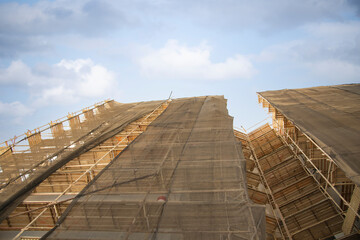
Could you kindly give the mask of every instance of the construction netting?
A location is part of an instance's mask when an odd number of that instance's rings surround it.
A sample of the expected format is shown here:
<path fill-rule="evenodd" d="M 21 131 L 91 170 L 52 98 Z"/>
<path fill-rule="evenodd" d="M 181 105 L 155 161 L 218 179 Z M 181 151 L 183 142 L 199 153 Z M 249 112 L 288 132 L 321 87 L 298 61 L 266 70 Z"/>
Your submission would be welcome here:
<path fill-rule="evenodd" d="M 125 104 L 121 104 L 114 101 L 109 101 L 91 108 L 88 108 L 77 114 L 70 115 L 62 121 L 52 122 L 47 127 L 27 133 L 25 137 L 13 143 L 8 143 L 0 149 L 0 223 L 4 220 L 18 204 L 20 204 L 32 190 L 52 173 L 69 161 L 120 132 L 129 123 L 152 111 L 161 104 L 161 101 L 155 101 Z"/>
<path fill-rule="evenodd" d="M 264 207 L 253 204 L 248 198 L 245 171 L 245 161 L 241 151 L 241 145 L 235 139 L 233 132 L 233 119 L 227 114 L 226 101 L 222 96 L 205 97 L 189 98 L 173 100 L 165 111 L 137 138 L 121 153 L 104 168 L 78 195 L 61 217 L 54 228 L 43 237 L 49 239 L 200 239 L 208 240 L 235 239 L 265 239 L 265 216 Z"/>
<path fill-rule="evenodd" d="M 359 186 L 360 184 L 360 164 L 359 160 L 360 156 L 360 84 L 348 84 L 342 85 L 318 87 L 299 89 L 287 89 L 275 91 L 269 91 L 258 93 L 296 126 L 305 134 L 315 141 L 324 152 L 333 159 L 338 166 L 342 169 L 351 180 Z"/>

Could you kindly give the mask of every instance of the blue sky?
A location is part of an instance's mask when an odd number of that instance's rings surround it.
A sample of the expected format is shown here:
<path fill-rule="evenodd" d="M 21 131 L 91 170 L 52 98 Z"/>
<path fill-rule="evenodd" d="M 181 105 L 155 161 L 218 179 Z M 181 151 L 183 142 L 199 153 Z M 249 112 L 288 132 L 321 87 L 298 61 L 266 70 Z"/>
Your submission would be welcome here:
<path fill-rule="evenodd" d="M 156 0 L 122 0 L 118 1 L 102 0 L 68 0 L 34 1 L 0 1 L 0 142 L 87 106 L 105 99 L 112 98 L 120 102 L 130 102 L 147 100 L 166 99 L 173 90 L 173 97 L 185 97 L 205 95 L 223 95 L 227 98 L 230 114 L 235 117 L 234 125 L 247 128 L 267 117 L 266 113 L 257 102 L 256 92 L 261 91 L 360 82 L 360 0 L 278 0 L 266 1 L 224 0 L 220 1 Z"/>

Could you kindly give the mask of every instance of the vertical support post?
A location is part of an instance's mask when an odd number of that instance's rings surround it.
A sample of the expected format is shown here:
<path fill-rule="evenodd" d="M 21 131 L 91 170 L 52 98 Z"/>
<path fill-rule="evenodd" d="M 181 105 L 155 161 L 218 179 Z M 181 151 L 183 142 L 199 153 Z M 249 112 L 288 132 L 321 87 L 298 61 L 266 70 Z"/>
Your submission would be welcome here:
<path fill-rule="evenodd" d="M 351 233 L 356 217 L 356 215 L 353 210 L 352 212 L 349 207 L 345 215 L 345 217 L 342 229 L 345 235 L 347 235 Z M 355 186 L 350 202 L 350 206 L 355 210 L 357 210 L 359 209 L 360 201 L 360 191 L 359 187 Z"/>
<path fill-rule="evenodd" d="M 254 148 L 250 139 L 248 135 L 246 133 L 247 140 L 250 148 L 251 154 L 253 157 L 255 161 L 255 165 L 258 169 L 260 174 L 260 177 L 261 181 L 266 188 L 266 191 L 269 202 L 272 208 L 275 206 L 277 214 L 279 215 L 287 236 L 291 240 L 292 238 L 291 234 L 286 225 L 285 220 L 276 202 L 268 183 L 267 182 L 263 171 L 260 165 Z M 285 236 L 277 219 L 277 216 L 274 211 L 274 217 L 276 218 L 278 225 L 279 231 L 285 240 Z"/>

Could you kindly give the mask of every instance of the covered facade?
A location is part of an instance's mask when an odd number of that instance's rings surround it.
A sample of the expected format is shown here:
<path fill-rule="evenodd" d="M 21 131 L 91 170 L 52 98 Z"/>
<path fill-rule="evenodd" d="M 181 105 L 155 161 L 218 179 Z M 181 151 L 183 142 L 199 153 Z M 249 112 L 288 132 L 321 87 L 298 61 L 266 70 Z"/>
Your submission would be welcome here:
<path fill-rule="evenodd" d="M 265 124 L 250 132 L 233 128 L 233 119 L 228 114 L 223 96 L 212 96 L 123 104 L 112 101 L 106 101 L 72 114 L 3 144 L 0 149 L 1 184 L 0 201 L 0 238 L 9 239 L 255 239 L 354 239 L 358 238 L 360 192 L 358 188 L 360 140 L 359 122 L 360 112 L 359 84 L 301 89 L 259 92 L 259 102 L 272 113 L 273 125 Z"/>
<path fill-rule="evenodd" d="M 303 212 L 311 210 L 310 215 L 304 215 L 305 219 L 314 218 L 318 220 L 311 226 L 317 233 L 321 229 L 329 229 L 334 228 L 333 233 L 340 232 L 338 236 L 355 234 L 358 238 L 359 224 L 359 209 L 360 197 L 359 184 L 360 160 L 360 84 L 347 84 L 342 85 L 318 87 L 299 89 L 288 89 L 258 93 L 259 103 L 271 113 L 273 122 L 273 129 L 282 140 L 292 151 L 314 186 L 322 193 L 323 197 L 313 201 L 316 194 L 305 191 L 310 183 L 301 183 L 306 179 L 299 178 L 296 174 L 291 182 L 292 186 L 297 186 L 298 190 L 308 198 L 300 203 L 304 204 L 298 211 Z M 331 216 L 331 207 L 325 207 L 322 213 L 318 210 L 323 202 L 329 202 L 334 210 Z M 302 222 L 296 222 L 302 229 Z M 319 227 L 326 222 L 326 228 Z M 298 208 L 295 203 L 293 207 Z M 306 221 L 305 225 L 310 223 Z"/>
<path fill-rule="evenodd" d="M 5 210 L 11 208 L 9 216 L 4 210 L 4 220 L 1 226 L 4 231 L 2 236 L 18 239 L 31 236 L 52 239 L 265 239 L 265 211 L 264 206 L 252 203 L 248 195 L 245 170 L 245 159 L 242 153 L 241 145 L 234 136 L 232 118 L 228 114 L 226 107 L 226 100 L 220 96 L 195 97 L 169 101 L 138 103 L 126 107 L 122 104 L 105 105 L 105 111 L 113 111 L 113 107 L 121 107 L 126 109 L 118 112 L 118 119 L 104 117 L 99 125 L 94 127 L 90 139 L 82 138 L 76 141 L 68 140 L 68 134 L 90 121 L 85 117 L 76 128 L 65 130 L 59 144 L 73 154 L 77 147 L 93 146 L 88 150 L 66 158 L 57 170 L 51 172 L 53 162 L 62 161 L 61 155 L 38 169 L 34 167 L 25 180 L 37 179 L 38 174 L 44 180 L 20 197 L 24 200 L 8 205 L 3 204 Z M 30 153 L 36 153 L 31 148 L 38 145 L 38 151 L 45 151 L 42 143 L 44 139 L 40 138 L 40 142 L 30 146 Z M 5 199 L 12 196 L 5 190 L 16 183 L 10 180 L 2 193 Z M 13 145 L 7 152 L 7 158 L 15 154 Z M 112 135 L 106 139 L 102 139 L 108 128 Z M 30 184 L 20 180 L 20 184 Z M 61 121 L 60 126 L 66 125 Z M 106 130 L 101 129 L 103 125 Z M 98 128 L 100 132 L 96 135 Z"/>

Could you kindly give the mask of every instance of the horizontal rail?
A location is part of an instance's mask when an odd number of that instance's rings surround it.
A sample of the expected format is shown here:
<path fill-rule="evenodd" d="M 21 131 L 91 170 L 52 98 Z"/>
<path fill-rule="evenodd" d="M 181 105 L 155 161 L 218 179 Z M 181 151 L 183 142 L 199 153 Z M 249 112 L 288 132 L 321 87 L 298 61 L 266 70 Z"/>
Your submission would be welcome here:
<path fill-rule="evenodd" d="M 59 203 L 59 199 L 64 195 L 82 178 L 101 162 L 104 158 L 112 153 L 113 153 L 114 149 L 120 145 L 126 140 L 127 142 L 127 138 L 125 137 L 116 144 L 108 151 L 103 155 L 85 171 L 75 180 L 69 184 L 67 188 L 56 197 L 52 202 L 48 203 L 40 213 L 28 224 L 13 238 L 14 240 L 19 239 L 22 234 L 29 229 L 30 229 L 32 224 L 35 223 L 38 218 L 47 211 L 49 206 L 51 206 L 55 205 Z M 166 100 L 154 109 L 151 113 L 147 114 L 140 124 L 140 125 L 143 123 L 161 107 L 162 107 L 164 103 L 169 101 L 170 100 Z M 127 136 L 130 136 L 137 128 L 137 126 L 134 126 L 133 130 L 128 133 Z M 68 200 L 60 201 L 61 202 L 68 201 L 73 199 L 66 199 Z M 60 217 L 56 211 L 56 215 L 58 218 Z"/>
<path fill-rule="evenodd" d="M 45 131 L 51 128 L 51 126 L 62 123 L 68 120 L 69 115 L 71 115 L 71 117 L 75 117 L 80 115 L 87 111 L 89 111 L 95 109 L 100 106 L 106 104 L 106 103 L 114 101 L 113 99 L 108 99 L 94 104 L 88 107 L 86 107 L 78 111 L 72 113 L 68 115 L 55 120 L 51 122 L 34 129 L 33 131 L 29 131 L 22 134 L 18 136 L 14 136 L 14 138 L 10 138 L 10 139 L 0 143 L 0 148 L 4 147 L 5 148 L 12 147 L 25 140 L 29 137 L 37 133 Z M 20 138 L 23 138 L 18 141 L 15 141 Z"/>

